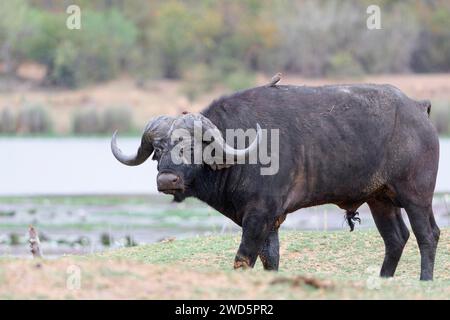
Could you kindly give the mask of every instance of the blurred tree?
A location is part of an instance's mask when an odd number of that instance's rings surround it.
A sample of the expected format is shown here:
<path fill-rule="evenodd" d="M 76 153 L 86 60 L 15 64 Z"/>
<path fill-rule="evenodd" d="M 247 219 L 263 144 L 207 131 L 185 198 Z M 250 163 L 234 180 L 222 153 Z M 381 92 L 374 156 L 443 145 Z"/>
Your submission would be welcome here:
<path fill-rule="evenodd" d="M 446 72 L 450 71 L 450 3 L 447 1 L 430 1 L 428 2 L 419 4 L 416 11 L 419 15 L 422 28 L 421 29 L 420 36 L 412 56 L 412 67 L 414 71 L 421 72 Z"/>
<path fill-rule="evenodd" d="M 5 133 L 9 134 L 10 133 L 14 133 L 16 129 L 16 120 L 14 115 L 10 108 L 4 108 L 0 113 L 0 133 Z"/>
<path fill-rule="evenodd" d="M 30 16 L 30 9 L 25 0 L 9 0 L 0 2 L 0 61 L 3 66 L 3 72 L 10 75 L 14 74 L 17 68 L 26 56 L 27 50 L 22 46 L 22 42 L 26 39 L 34 35 L 34 28 L 33 24 L 28 23 Z"/>
<path fill-rule="evenodd" d="M 38 31 L 36 35 L 26 45 L 28 49 L 29 57 L 47 66 L 47 79 L 51 84 L 75 87 L 92 82 L 107 80 L 117 75 L 122 70 L 128 59 L 128 51 L 134 46 L 137 33 L 135 26 L 127 20 L 115 9 L 99 12 L 84 10 L 82 14 L 82 30 L 70 30 L 64 27 L 66 17 L 65 13 L 54 13 L 35 11 L 32 20 Z"/>
<path fill-rule="evenodd" d="M 399 3 L 391 8 L 388 14 L 383 14 L 382 19 L 382 30 L 369 30 L 364 27 L 355 39 L 354 52 L 355 58 L 360 62 L 366 73 L 401 73 L 410 71 L 411 67 L 411 57 L 420 32 L 420 27 L 415 12 L 408 3 Z M 392 5 L 398 1 L 392 1 L 388 3 Z"/>
<path fill-rule="evenodd" d="M 181 75 L 183 64 L 188 62 L 192 57 L 195 40 L 193 36 L 192 30 L 194 19 L 191 11 L 180 1 L 169 1 L 159 7 L 155 15 L 155 24 L 150 33 L 150 41 L 152 48 L 158 52 L 158 58 L 162 68 L 163 76 L 170 79 L 179 78 Z"/>
<path fill-rule="evenodd" d="M 38 105 L 27 105 L 21 109 L 17 118 L 17 132 L 20 133 L 30 134 L 43 133 L 50 133 L 52 126 L 52 124 L 49 113 L 42 107 Z"/>
<path fill-rule="evenodd" d="M 96 109 L 91 108 L 91 109 L 82 110 L 78 110 L 73 116 L 72 123 L 72 129 L 73 133 L 80 134 L 97 134 L 102 132 L 103 126 L 100 117 Z"/>
<path fill-rule="evenodd" d="M 131 72 L 141 80 L 148 77 L 185 78 L 188 82 L 192 77 L 239 87 L 251 78 L 250 74 L 261 71 L 271 74 L 278 71 L 298 72 L 308 76 L 341 75 L 357 75 L 363 73 L 379 73 L 417 71 L 424 72 L 450 71 L 450 2 L 442 0 L 413 1 L 387 0 L 305 0 L 277 2 L 266 0 L 156 0 L 149 1 L 101 0 L 96 1 L 84 0 L 64 1 L 54 0 L 9 0 L 0 2 L 0 62 L 3 70 L 11 74 L 27 58 L 47 66 L 47 80 L 49 84 L 73 86 L 110 79 L 122 72 Z M 73 3 L 82 8 L 82 30 L 72 31 L 65 28 L 66 6 Z M 366 8 L 373 3 L 381 7 L 382 30 L 368 30 L 366 26 Z M 199 70 L 205 74 L 199 77 Z"/>
<path fill-rule="evenodd" d="M 130 108 L 126 107 L 114 107 L 112 108 L 106 109 L 103 113 L 102 129 L 102 133 L 106 133 L 109 134 L 117 130 L 120 132 L 130 132 L 133 126 L 132 121 L 132 113 Z"/>

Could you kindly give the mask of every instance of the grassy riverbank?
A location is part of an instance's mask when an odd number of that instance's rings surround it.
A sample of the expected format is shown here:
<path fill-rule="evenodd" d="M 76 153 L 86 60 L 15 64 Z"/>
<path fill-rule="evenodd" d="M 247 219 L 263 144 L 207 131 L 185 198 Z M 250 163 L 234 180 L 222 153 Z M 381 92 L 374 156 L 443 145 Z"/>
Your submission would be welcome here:
<path fill-rule="evenodd" d="M 188 299 L 203 298 L 224 299 L 246 298 L 269 299 L 373 299 L 377 298 L 398 299 L 448 299 L 450 295 L 450 228 L 442 229 L 441 240 L 439 244 L 434 281 L 425 283 L 417 280 L 419 276 L 419 254 L 414 236 L 410 238 L 398 268 L 396 277 L 392 279 L 380 279 L 376 275 L 382 262 L 384 247 L 376 230 L 357 230 L 351 233 L 345 231 L 329 232 L 283 232 L 281 238 L 281 255 L 280 272 L 276 273 L 263 271 L 259 262 L 254 270 L 244 271 L 232 271 L 232 264 L 234 255 L 239 243 L 239 235 L 200 237 L 108 251 L 98 254 L 83 256 L 70 256 L 52 260 L 45 260 L 38 265 L 35 261 L 23 259 L 0 258 L 0 298 L 132 298 L 169 299 L 173 298 Z M 79 271 L 80 277 L 80 289 L 73 280 Z"/>

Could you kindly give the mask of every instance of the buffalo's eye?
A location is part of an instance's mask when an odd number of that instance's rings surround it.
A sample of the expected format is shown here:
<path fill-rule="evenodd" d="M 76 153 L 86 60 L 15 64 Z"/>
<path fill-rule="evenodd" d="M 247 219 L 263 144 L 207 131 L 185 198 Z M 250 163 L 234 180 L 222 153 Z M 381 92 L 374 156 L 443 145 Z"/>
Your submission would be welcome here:
<path fill-rule="evenodd" d="M 161 156 L 162 152 L 162 149 L 158 147 L 155 147 L 154 150 L 154 154 L 152 159 L 154 160 L 158 160 Z"/>

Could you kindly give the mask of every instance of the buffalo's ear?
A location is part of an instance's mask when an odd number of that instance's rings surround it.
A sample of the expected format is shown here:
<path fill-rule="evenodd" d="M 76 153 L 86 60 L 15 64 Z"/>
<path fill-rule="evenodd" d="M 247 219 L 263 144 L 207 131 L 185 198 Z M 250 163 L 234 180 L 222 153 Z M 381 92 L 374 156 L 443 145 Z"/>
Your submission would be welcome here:
<path fill-rule="evenodd" d="M 228 164 L 224 162 L 226 162 L 224 158 L 222 161 L 217 161 L 214 156 L 209 156 L 211 157 L 204 158 L 203 161 L 204 164 L 210 166 L 214 171 L 216 170 L 220 170 L 231 167 L 234 164 Z M 217 163 L 220 162 L 222 163 Z"/>
<path fill-rule="evenodd" d="M 233 165 L 231 164 L 219 164 L 213 163 L 209 165 L 213 170 L 220 170 L 231 167 Z"/>
<path fill-rule="evenodd" d="M 226 163 L 226 159 L 223 155 L 218 158 L 216 156 L 217 149 L 212 149 L 210 155 L 209 152 L 204 152 L 203 155 L 204 156 L 203 161 L 204 164 L 210 166 L 214 171 L 219 170 L 220 170 L 231 167 L 234 164 L 228 164 Z M 209 144 L 207 142 L 203 141 L 203 149 L 204 151 L 213 147 L 213 144 Z"/>

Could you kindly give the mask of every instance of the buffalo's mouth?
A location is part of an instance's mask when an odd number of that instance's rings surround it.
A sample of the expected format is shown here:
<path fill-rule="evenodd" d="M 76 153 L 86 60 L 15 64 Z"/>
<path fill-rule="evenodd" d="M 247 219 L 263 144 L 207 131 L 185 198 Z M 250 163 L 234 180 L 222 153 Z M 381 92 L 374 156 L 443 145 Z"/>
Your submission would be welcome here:
<path fill-rule="evenodd" d="M 181 202 L 186 198 L 185 189 L 179 188 L 181 189 L 163 189 L 165 190 L 158 189 L 158 191 L 164 193 L 164 194 L 173 195 L 174 198 L 173 199 L 174 202 Z"/>
<path fill-rule="evenodd" d="M 162 172 L 158 174 L 157 181 L 157 187 L 159 192 L 162 192 L 166 194 L 170 194 L 174 195 L 179 193 L 183 193 L 185 188 L 184 187 L 184 183 L 182 178 L 178 175 L 173 173 L 166 172 Z"/>
<path fill-rule="evenodd" d="M 184 192 L 184 188 L 178 188 L 166 189 L 162 189 L 158 187 L 158 191 L 163 193 L 165 194 L 169 194 L 174 195 L 178 193 L 182 193 Z"/>

